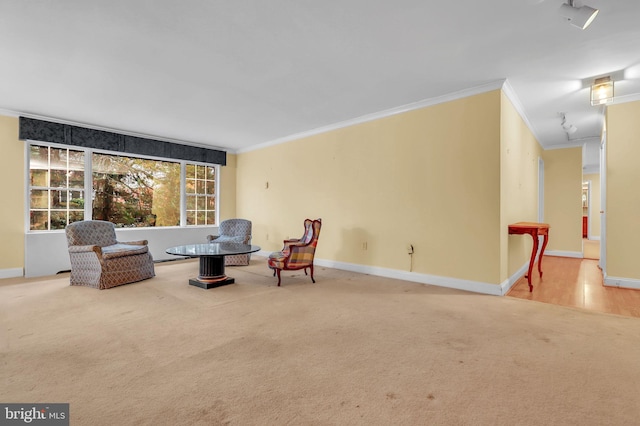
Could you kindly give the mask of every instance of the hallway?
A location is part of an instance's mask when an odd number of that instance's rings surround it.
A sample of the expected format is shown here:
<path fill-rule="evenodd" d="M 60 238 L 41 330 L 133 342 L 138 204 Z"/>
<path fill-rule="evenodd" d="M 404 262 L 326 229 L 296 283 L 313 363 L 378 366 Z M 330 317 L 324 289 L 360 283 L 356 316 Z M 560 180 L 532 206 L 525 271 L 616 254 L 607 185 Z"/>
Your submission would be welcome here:
<path fill-rule="evenodd" d="M 640 317 L 640 290 L 611 287 L 604 286 L 602 272 L 598 266 L 598 260 L 548 256 L 544 256 L 542 264 L 543 276 L 541 280 L 535 266 L 532 278 L 533 292 L 529 292 L 527 280 L 524 276 L 517 281 L 506 296 L 553 304 L 633 317 Z"/>

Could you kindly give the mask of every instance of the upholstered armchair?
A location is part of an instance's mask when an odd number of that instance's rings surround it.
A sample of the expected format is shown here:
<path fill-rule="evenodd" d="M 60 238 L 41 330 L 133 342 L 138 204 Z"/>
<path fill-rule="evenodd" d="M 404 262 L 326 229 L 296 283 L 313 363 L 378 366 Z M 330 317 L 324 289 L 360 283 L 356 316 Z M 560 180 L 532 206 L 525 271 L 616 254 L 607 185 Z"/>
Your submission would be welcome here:
<path fill-rule="evenodd" d="M 304 269 L 305 275 L 307 275 L 307 269 L 309 269 L 312 282 L 316 283 L 313 275 L 314 269 L 313 262 L 318 239 L 321 227 L 321 219 L 314 220 L 306 219 L 304 223 L 305 229 L 304 235 L 299 239 L 292 239 L 284 240 L 284 246 L 282 251 L 271 253 L 268 259 L 268 267 L 274 270 L 274 276 L 278 276 L 278 286 L 281 286 L 281 270 L 297 270 Z"/>
<path fill-rule="evenodd" d="M 155 276 L 153 258 L 148 249 L 147 240 L 126 242 L 117 242 L 114 224 L 106 221 L 92 220 L 71 223 L 65 228 L 71 264 L 70 285 L 83 285 L 100 289 L 105 289 L 146 279 Z"/>
<path fill-rule="evenodd" d="M 207 239 L 210 243 L 231 242 L 247 244 L 251 244 L 252 232 L 252 222 L 245 219 L 228 219 L 221 222 L 218 231 L 219 235 L 215 236 L 211 235 L 207 235 Z M 250 254 L 242 254 L 240 255 L 235 255 L 225 256 L 225 266 L 242 265 L 249 265 L 250 259 Z"/>

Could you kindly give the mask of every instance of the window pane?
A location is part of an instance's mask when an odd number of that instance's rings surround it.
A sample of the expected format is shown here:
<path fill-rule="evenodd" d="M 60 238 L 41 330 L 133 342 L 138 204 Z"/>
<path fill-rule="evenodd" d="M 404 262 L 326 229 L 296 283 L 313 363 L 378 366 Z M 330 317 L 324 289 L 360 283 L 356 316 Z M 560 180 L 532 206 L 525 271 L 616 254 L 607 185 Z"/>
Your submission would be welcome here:
<path fill-rule="evenodd" d="M 84 220 L 84 211 L 70 211 L 69 214 L 69 223 Z"/>
<path fill-rule="evenodd" d="M 69 191 L 69 208 L 72 209 L 80 209 L 80 210 L 84 209 L 84 200 L 83 191 Z"/>
<path fill-rule="evenodd" d="M 36 169 L 38 170 L 30 169 L 30 185 L 33 186 L 45 187 L 49 186 L 48 183 L 48 170 L 42 170 Z"/>
<path fill-rule="evenodd" d="M 67 224 L 67 211 L 61 211 L 51 210 L 51 225 L 50 230 L 60 229 L 64 229 Z"/>
<path fill-rule="evenodd" d="M 198 165 L 196 168 L 196 178 L 199 179 L 204 179 L 206 175 L 206 166 Z"/>
<path fill-rule="evenodd" d="M 207 225 L 215 225 L 215 213 L 213 212 L 207 212 Z"/>
<path fill-rule="evenodd" d="M 84 186 L 84 171 L 70 171 L 69 174 L 69 187 L 74 188 L 83 188 Z"/>
<path fill-rule="evenodd" d="M 48 230 L 48 211 L 30 211 L 30 230 Z"/>
<path fill-rule="evenodd" d="M 55 169 L 67 169 L 67 156 L 66 149 L 60 148 L 50 148 L 50 168 Z"/>
<path fill-rule="evenodd" d="M 95 197 L 93 203 L 93 218 L 112 222 L 121 227 L 174 226 L 180 223 L 180 163 L 101 154 L 93 154 L 93 188 L 95 192 Z"/>
<path fill-rule="evenodd" d="M 48 147 L 42 146 L 38 146 L 32 145 L 30 148 L 30 169 L 41 169 L 48 170 L 49 166 L 48 159 Z"/>
<path fill-rule="evenodd" d="M 206 212 L 202 211 L 198 211 L 196 215 L 197 219 L 197 224 L 200 225 L 206 224 Z"/>
<path fill-rule="evenodd" d="M 195 165 L 191 164 L 187 164 L 186 167 L 186 178 L 189 179 L 193 179 L 196 177 L 195 174 L 195 169 L 196 169 Z"/>
<path fill-rule="evenodd" d="M 187 210 L 195 210 L 196 208 L 196 197 L 194 196 L 187 196 L 186 199 L 186 205 Z"/>
<path fill-rule="evenodd" d="M 195 212 L 193 211 L 188 211 L 187 214 L 187 225 L 194 225 L 196 224 L 195 219 Z"/>
<path fill-rule="evenodd" d="M 215 180 L 215 167 L 208 166 L 207 169 L 206 179 L 211 180 Z"/>
<path fill-rule="evenodd" d="M 206 197 L 206 209 L 215 211 L 215 197 Z"/>
<path fill-rule="evenodd" d="M 195 193 L 195 190 L 196 184 L 194 179 L 187 179 L 186 182 L 186 193 L 191 194 Z"/>
<path fill-rule="evenodd" d="M 204 193 L 210 195 L 214 195 L 215 193 L 215 183 L 212 181 L 207 181 L 206 184 L 206 189 Z"/>
<path fill-rule="evenodd" d="M 67 174 L 66 170 L 51 170 L 50 175 L 50 187 L 61 188 L 67 188 Z"/>
<path fill-rule="evenodd" d="M 197 210 L 200 211 L 204 211 L 206 208 L 206 197 L 202 196 L 197 196 Z"/>
<path fill-rule="evenodd" d="M 33 189 L 35 190 L 31 190 L 31 209 L 48 209 L 48 190 L 37 190 Z"/>
<path fill-rule="evenodd" d="M 197 187 L 196 192 L 199 194 L 205 194 L 205 182 L 201 180 L 198 180 L 197 183 Z"/>
<path fill-rule="evenodd" d="M 51 201 L 50 205 L 52 209 L 67 209 L 67 195 L 68 195 L 66 190 L 54 190 L 56 189 L 50 191 Z"/>

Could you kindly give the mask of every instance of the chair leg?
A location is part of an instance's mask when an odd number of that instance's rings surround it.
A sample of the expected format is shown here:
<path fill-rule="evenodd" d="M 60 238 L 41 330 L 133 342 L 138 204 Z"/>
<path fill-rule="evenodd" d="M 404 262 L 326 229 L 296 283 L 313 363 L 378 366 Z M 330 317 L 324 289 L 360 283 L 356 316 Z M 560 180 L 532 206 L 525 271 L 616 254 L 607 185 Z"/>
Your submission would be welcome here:
<path fill-rule="evenodd" d="M 307 268 L 304 268 L 304 271 L 305 275 L 308 275 L 307 270 Z"/>
<path fill-rule="evenodd" d="M 277 272 L 278 282 L 278 284 L 276 285 L 280 286 L 281 284 L 281 271 L 280 269 L 276 269 L 275 268 L 274 273 Z"/>
<path fill-rule="evenodd" d="M 315 280 L 313 276 L 314 268 L 313 264 L 310 265 L 311 278 L 313 283 L 315 283 Z M 306 273 L 306 268 L 305 271 Z"/>
<path fill-rule="evenodd" d="M 276 274 L 276 269 L 274 269 L 273 271 L 273 275 L 275 278 Z"/>

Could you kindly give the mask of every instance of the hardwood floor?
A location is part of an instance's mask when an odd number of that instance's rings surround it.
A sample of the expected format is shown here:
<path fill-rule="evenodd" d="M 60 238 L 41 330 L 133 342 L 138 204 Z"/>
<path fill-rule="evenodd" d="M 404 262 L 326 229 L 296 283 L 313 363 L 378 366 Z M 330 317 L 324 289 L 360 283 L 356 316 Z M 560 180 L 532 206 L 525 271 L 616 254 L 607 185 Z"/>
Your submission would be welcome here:
<path fill-rule="evenodd" d="M 527 279 L 523 277 L 517 281 L 509 292 L 507 296 L 553 304 L 633 317 L 640 317 L 640 290 L 628 289 L 604 286 L 602 272 L 598 266 L 598 260 L 548 256 L 544 256 L 542 262 L 543 276 L 541 280 L 537 272 L 537 266 L 534 267 L 532 279 L 533 292 L 529 292 Z"/>

